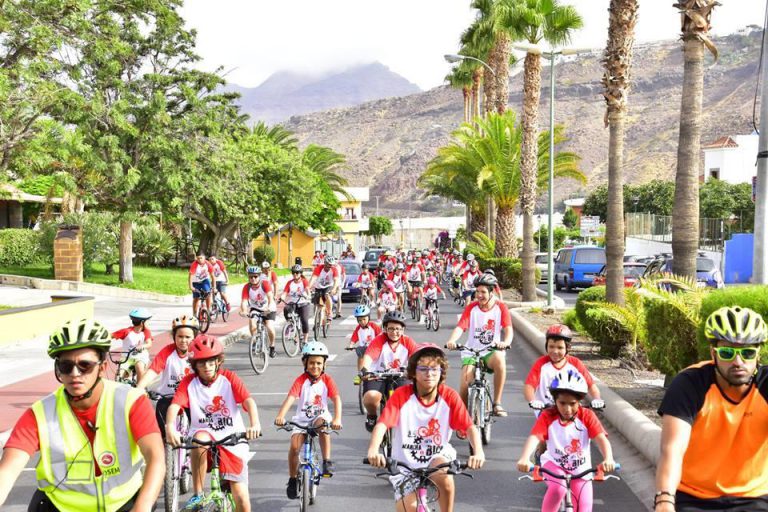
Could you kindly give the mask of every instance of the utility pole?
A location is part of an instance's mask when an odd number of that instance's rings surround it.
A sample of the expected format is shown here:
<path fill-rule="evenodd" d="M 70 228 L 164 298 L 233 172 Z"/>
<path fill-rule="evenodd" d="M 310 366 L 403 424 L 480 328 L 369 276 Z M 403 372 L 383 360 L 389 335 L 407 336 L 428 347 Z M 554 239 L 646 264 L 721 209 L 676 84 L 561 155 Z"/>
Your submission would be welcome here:
<path fill-rule="evenodd" d="M 768 50 L 766 43 L 766 34 L 764 31 L 762 42 L 762 88 L 760 102 L 760 121 L 757 163 L 757 175 L 755 195 L 754 240 L 753 265 L 752 282 L 756 284 L 768 284 L 768 87 L 765 82 L 768 78 Z"/>
<path fill-rule="evenodd" d="M 379 197 L 381 197 L 377 195 L 376 197 L 375 195 L 376 201 L 376 216 L 379 216 Z"/>

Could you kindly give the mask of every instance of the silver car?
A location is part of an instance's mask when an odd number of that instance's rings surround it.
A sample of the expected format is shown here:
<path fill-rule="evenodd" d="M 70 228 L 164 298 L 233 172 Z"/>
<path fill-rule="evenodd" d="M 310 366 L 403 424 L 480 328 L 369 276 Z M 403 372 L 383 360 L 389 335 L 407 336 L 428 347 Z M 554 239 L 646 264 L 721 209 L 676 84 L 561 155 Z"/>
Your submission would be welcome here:
<path fill-rule="evenodd" d="M 535 259 L 535 263 L 536 267 L 540 270 L 541 274 L 541 278 L 540 282 L 547 282 L 548 274 L 548 253 L 545 252 L 541 253 L 537 253 Z"/>

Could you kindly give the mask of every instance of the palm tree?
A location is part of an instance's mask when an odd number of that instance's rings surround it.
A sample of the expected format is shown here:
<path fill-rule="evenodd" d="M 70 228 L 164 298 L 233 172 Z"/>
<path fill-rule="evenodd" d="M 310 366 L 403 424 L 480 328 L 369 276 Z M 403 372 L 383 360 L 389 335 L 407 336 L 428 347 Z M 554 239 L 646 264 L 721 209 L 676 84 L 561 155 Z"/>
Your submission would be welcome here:
<path fill-rule="evenodd" d="M 516 122 L 516 115 L 508 110 L 503 114 L 490 113 L 486 119 L 478 119 L 477 126 L 465 124 L 453 133 L 454 142 L 438 150 L 438 156 L 429 163 L 422 181 L 427 181 L 429 176 L 440 176 L 449 183 L 460 180 L 469 188 L 469 183 L 474 177 L 478 188 L 492 197 L 498 208 L 495 251 L 496 257 L 517 257 L 517 246 L 515 232 L 515 213 L 520 191 L 522 129 Z M 572 153 L 558 153 L 555 158 L 555 174 L 559 177 L 572 177 L 584 182 L 585 178 L 578 168 L 579 157 Z M 539 152 L 542 156 L 539 177 L 542 183 L 546 182 L 548 174 L 548 157 L 549 139 L 546 133 L 539 138 Z M 555 130 L 555 143 L 565 142 L 562 126 Z"/>
<path fill-rule="evenodd" d="M 251 129 L 251 134 L 269 139 L 272 142 L 286 149 L 294 149 L 297 147 L 298 141 L 293 132 L 286 129 L 280 124 L 270 127 L 262 121 L 258 121 Z"/>
<path fill-rule="evenodd" d="M 717 0 L 681 0 L 673 6 L 679 9 L 681 15 L 684 58 L 684 68 L 680 118 L 677 170 L 676 170 L 672 236 L 673 272 L 678 275 L 696 278 L 696 260 L 699 238 L 699 197 L 698 188 L 703 88 L 704 52 L 705 45 L 717 60 L 717 50 L 708 37 L 712 9 L 718 4 Z"/>
<path fill-rule="evenodd" d="M 630 70 L 634 37 L 634 30 L 637 19 L 638 0 L 611 0 L 609 8 L 609 19 L 608 40 L 604 55 L 605 72 L 602 81 L 607 107 L 605 118 L 606 127 L 610 126 L 609 139 L 608 184 L 608 207 L 606 237 L 606 298 L 608 302 L 620 305 L 624 304 L 623 266 L 624 244 L 623 177 L 623 163 L 624 127 L 628 93 L 630 85 Z"/>
<path fill-rule="evenodd" d="M 448 75 L 446 75 L 445 80 L 451 87 L 462 90 L 464 110 L 463 111 L 463 122 L 466 123 L 470 122 L 472 118 L 472 94 L 473 78 L 471 70 L 470 70 L 460 64 L 454 67 Z"/>
<path fill-rule="evenodd" d="M 337 173 L 340 170 L 346 166 L 346 157 L 342 154 L 336 152 L 332 149 L 314 144 L 310 144 L 302 151 L 302 164 L 307 168 L 321 177 L 329 186 L 332 191 L 340 194 L 349 200 L 354 200 L 344 188 L 348 184 L 348 180 Z"/>
<path fill-rule="evenodd" d="M 522 264 L 523 286 L 522 294 L 524 302 L 535 300 L 535 250 L 533 232 L 533 214 L 537 197 L 537 185 L 536 181 L 537 157 L 538 111 L 540 98 L 541 72 L 540 56 L 529 52 L 524 62 L 522 126 L 523 130 L 522 153 L 521 157 L 522 167 L 521 208 L 523 212 L 523 243 Z M 514 39 L 523 40 L 531 44 L 539 44 L 542 40 L 548 42 L 552 47 L 564 45 L 569 41 L 573 31 L 582 27 L 582 19 L 572 6 L 563 6 L 556 0 L 517 0 L 507 14 L 503 23 L 510 28 Z"/>
<path fill-rule="evenodd" d="M 478 19 L 463 32 L 460 39 L 462 46 L 459 54 L 478 59 L 487 63 L 492 45 L 492 40 L 481 22 L 483 14 L 482 8 L 478 12 Z M 479 87 L 482 81 L 483 94 L 482 107 L 483 114 L 493 110 L 496 94 L 495 88 L 496 84 L 492 76 L 478 61 L 464 60 L 469 65 L 475 64 L 475 73 L 473 77 L 478 90 L 473 89 L 476 95 L 473 119 L 481 116 L 480 111 L 480 104 Z"/>

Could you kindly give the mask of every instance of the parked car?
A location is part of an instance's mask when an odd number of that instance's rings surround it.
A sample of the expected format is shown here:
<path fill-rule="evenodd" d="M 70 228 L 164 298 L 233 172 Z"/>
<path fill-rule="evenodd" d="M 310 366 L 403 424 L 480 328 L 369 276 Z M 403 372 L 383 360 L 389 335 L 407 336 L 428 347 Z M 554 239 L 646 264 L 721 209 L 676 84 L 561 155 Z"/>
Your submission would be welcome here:
<path fill-rule="evenodd" d="M 364 263 L 375 265 L 378 261 L 379 257 L 385 252 L 392 249 L 388 247 L 370 247 L 366 252 L 362 261 Z"/>
<path fill-rule="evenodd" d="M 344 260 L 340 262 L 346 272 L 346 278 L 344 283 L 342 283 L 342 300 L 349 299 L 359 300 L 361 293 L 361 289 L 352 286 L 356 283 L 359 276 L 362 272 L 362 267 L 359 262 L 352 260 Z"/>
<path fill-rule="evenodd" d="M 703 256 L 698 256 L 696 260 L 696 278 L 698 287 L 707 287 L 719 289 L 724 287 L 724 281 L 721 273 L 711 258 Z M 673 258 L 667 258 L 663 268 L 663 272 L 672 272 L 672 268 Z"/>
<path fill-rule="evenodd" d="M 554 264 L 554 283 L 557 290 L 564 288 L 570 291 L 575 287 L 590 287 L 594 278 L 606 262 L 604 248 L 593 246 L 576 246 L 561 249 Z"/>
<path fill-rule="evenodd" d="M 536 267 L 540 270 L 541 274 L 541 278 L 540 282 L 547 282 L 548 278 L 548 253 L 545 252 L 541 253 L 537 253 L 535 259 L 535 263 Z M 557 256 L 554 254 L 553 258 Z"/>
<path fill-rule="evenodd" d="M 642 276 L 646 268 L 646 265 L 642 263 L 632 262 L 625 262 L 623 265 L 624 287 L 632 287 L 636 286 Z M 606 266 L 604 266 L 593 280 L 592 286 L 606 285 Z"/>

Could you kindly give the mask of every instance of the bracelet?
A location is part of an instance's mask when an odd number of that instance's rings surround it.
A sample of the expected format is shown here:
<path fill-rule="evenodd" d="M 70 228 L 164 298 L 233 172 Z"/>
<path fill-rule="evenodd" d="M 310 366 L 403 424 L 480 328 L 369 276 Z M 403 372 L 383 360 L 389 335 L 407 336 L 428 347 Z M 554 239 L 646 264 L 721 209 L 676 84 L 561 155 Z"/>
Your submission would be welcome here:
<path fill-rule="evenodd" d="M 656 500 L 655 498 L 654 502 L 654 506 L 653 504 L 654 510 L 655 510 L 659 503 L 669 503 L 674 505 L 675 503 L 675 501 L 663 499 L 661 500 Z"/>

